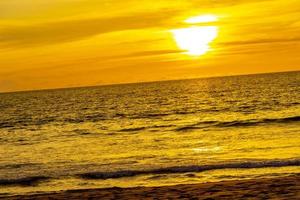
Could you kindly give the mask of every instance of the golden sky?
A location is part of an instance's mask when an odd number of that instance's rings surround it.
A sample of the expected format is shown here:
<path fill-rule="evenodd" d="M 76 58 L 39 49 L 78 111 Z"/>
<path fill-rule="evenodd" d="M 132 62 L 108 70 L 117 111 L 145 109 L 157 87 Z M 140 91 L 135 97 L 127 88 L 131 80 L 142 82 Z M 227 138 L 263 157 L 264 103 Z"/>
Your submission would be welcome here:
<path fill-rule="evenodd" d="M 156 1 L 142 0 L 0 0 L 0 92 L 22 90 L 81 86 L 175 79 L 225 75 L 300 70 L 300 0 L 162 0 Z"/>

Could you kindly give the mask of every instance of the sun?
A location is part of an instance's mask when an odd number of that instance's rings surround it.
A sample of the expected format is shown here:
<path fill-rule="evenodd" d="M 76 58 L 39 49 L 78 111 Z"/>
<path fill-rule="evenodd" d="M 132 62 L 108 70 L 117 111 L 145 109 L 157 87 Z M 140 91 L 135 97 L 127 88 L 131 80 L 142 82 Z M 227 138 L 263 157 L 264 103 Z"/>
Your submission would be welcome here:
<path fill-rule="evenodd" d="M 179 48 L 187 51 L 187 54 L 194 56 L 199 56 L 204 54 L 210 50 L 210 45 L 209 47 L 210 42 L 214 40 L 217 36 L 217 27 L 215 26 L 205 26 L 203 27 L 196 27 L 177 29 L 172 31 L 176 42 Z"/>
<path fill-rule="evenodd" d="M 173 35 L 178 47 L 181 49 L 186 51 L 186 54 L 193 56 L 200 56 L 206 53 L 210 50 L 210 43 L 217 37 L 218 33 L 218 27 L 216 26 L 203 26 L 199 25 L 199 23 L 203 23 L 212 22 L 216 21 L 217 18 L 212 16 L 213 15 L 209 15 L 204 16 L 199 16 L 190 18 L 185 21 L 186 23 L 197 24 L 187 28 L 175 29 L 171 31 Z"/>

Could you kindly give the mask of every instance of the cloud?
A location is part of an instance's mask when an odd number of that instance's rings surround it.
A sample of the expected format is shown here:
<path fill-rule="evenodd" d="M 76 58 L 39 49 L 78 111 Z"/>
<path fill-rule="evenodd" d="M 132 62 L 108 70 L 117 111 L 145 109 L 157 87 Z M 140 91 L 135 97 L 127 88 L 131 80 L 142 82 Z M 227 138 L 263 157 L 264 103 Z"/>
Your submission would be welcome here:
<path fill-rule="evenodd" d="M 280 43 L 300 42 L 300 37 L 297 37 L 293 38 L 288 38 L 270 39 L 260 39 L 256 40 L 240 41 L 236 41 L 220 43 L 220 45 L 230 46 L 241 45 L 250 45 L 263 44 Z"/>
<path fill-rule="evenodd" d="M 70 42 L 90 37 L 101 34 L 118 31 L 153 28 L 167 26 L 167 21 L 175 15 L 176 11 L 167 10 L 167 11 L 148 13 L 141 13 L 134 15 L 122 16 L 107 18 L 81 19 L 40 24 L 28 26 L 17 26 L 0 29 L 0 47 L 26 47 L 39 46 L 59 43 Z"/>
<path fill-rule="evenodd" d="M 174 17 L 178 17 L 178 14 L 183 13 L 191 7 L 183 7 L 181 8 L 177 8 L 177 10 L 167 9 L 162 9 L 150 12 L 143 12 L 119 16 L 115 16 L 106 18 L 101 18 L 79 19 L 59 21 L 41 23 L 32 25 L 12 26 L 4 27 L 0 28 L 0 48 L 33 47 L 53 44 L 76 41 L 97 35 L 118 31 L 141 29 L 164 27 L 176 27 L 180 22 L 175 23 L 170 20 Z M 195 6 L 197 5 L 214 7 L 224 6 L 242 5 L 248 3 L 261 2 L 257 0 L 238 0 L 233 2 L 228 0 L 224 1 L 210 0 L 193 0 L 188 3 Z M 59 19 L 59 17 L 53 16 L 54 18 Z M 263 2 L 267 2 L 271 0 L 265 0 Z M 223 26 L 226 22 L 222 22 Z"/>
<path fill-rule="evenodd" d="M 105 60 L 111 59 L 115 59 L 132 58 L 144 57 L 151 56 L 158 56 L 170 54 L 182 53 L 186 51 L 180 50 L 151 50 L 149 51 L 142 51 L 128 54 L 124 55 L 119 55 L 115 56 L 105 57 Z"/>

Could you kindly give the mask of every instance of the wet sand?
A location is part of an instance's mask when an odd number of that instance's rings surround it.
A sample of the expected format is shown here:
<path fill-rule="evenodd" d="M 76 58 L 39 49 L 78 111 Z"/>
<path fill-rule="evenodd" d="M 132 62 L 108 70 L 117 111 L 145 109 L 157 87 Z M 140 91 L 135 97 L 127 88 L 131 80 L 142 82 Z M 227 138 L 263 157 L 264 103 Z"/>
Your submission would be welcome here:
<path fill-rule="evenodd" d="M 98 189 L 70 190 L 53 193 L 18 196 L 4 197 L 0 199 L 6 199 L 13 200 L 20 199 L 24 200 L 35 199 L 43 200 L 50 199 L 76 199 L 130 199 L 207 199 L 205 200 L 214 199 L 271 199 L 286 199 L 290 200 L 295 199 L 300 199 L 300 174 L 290 175 L 292 176 L 272 178 L 256 179 L 244 180 L 226 181 L 210 183 L 193 184 L 169 186 L 157 187 L 118 188 Z"/>

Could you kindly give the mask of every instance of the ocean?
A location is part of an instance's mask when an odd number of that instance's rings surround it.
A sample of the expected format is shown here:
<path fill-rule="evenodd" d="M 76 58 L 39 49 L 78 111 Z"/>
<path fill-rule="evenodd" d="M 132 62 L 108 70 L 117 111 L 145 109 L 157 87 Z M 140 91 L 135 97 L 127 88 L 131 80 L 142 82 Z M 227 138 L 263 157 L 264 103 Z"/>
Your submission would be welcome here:
<path fill-rule="evenodd" d="M 156 186 L 208 182 L 265 177 L 284 176 L 300 172 L 300 72 L 277 73 L 222 77 L 132 84 L 22 92 L 0 94 L 0 196 L 15 194 L 33 193 L 90 188 L 149 186 Z"/>

